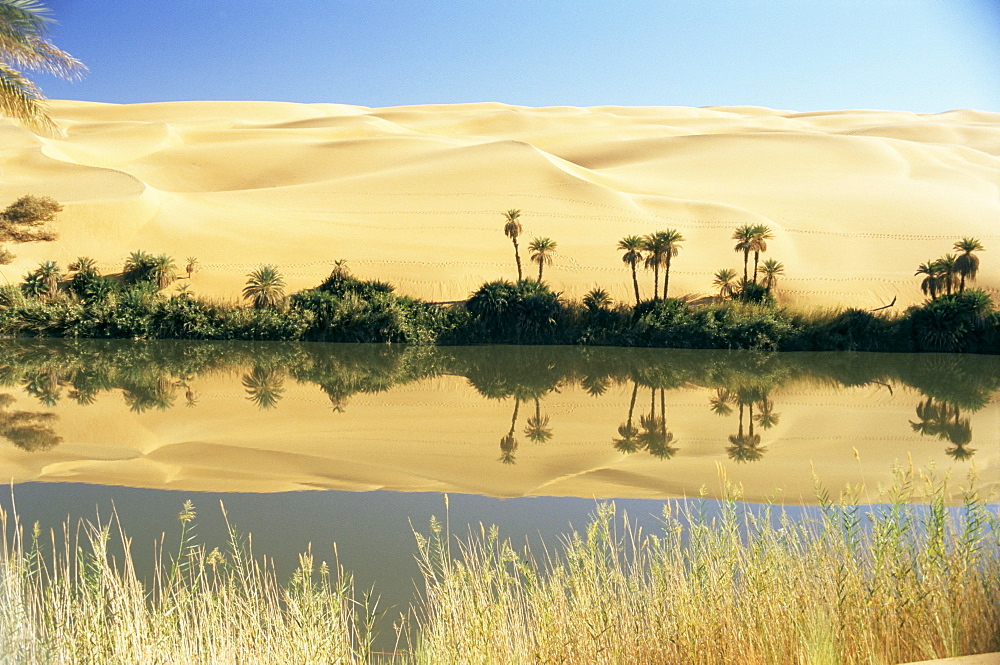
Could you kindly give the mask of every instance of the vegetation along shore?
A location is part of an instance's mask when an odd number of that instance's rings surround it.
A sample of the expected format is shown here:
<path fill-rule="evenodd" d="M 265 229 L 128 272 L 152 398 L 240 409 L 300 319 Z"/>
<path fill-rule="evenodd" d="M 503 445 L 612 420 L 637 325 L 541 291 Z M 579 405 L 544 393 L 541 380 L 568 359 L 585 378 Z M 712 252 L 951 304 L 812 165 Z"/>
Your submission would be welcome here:
<path fill-rule="evenodd" d="M 975 237 L 956 240 L 955 253 L 921 264 L 915 271 L 928 300 L 901 312 L 889 306 L 869 311 L 850 307 L 809 310 L 782 306 L 778 286 L 784 265 L 774 258 L 760 259 L 774 233 L 765 225 L 742 225 L 732 233 L 740 270 L 726 267 L 714 273 L 715 294 L 668 297 L 670 271 L 683 246 L 683 234 L 673 229 L 622 238 L 617 246 L 624 264 L 623 278 L 631 280 L 636 302 L 613 302 L 604 288 L 594 288 L 579 301 L 567 299 L 544 282 L 544 267 L 553 263 L 559 245 L 549 237 L 537 237 L 528 244 L 530 260 L 538 266 L 537 275 L 525 276 L 518 240 L 523 232 L 518 209 L 503 213 L 503 232 L 513 243 L 518 280 L 499 279 L 482 284 L 465 302 L 433 303 L 398 294 L 390 283 L 358 278 L 339 260 L 326 278 L 315 287 L 286 295 L 283 276 L 275 265 L 263 265 L 248 274 L 241 300 L 225 301 L 195 295 L 199 259 L 190 256 L 180 265 L 173 257 L 134 251 L 117 274 L 101 275 L 92 258 L 80 257 L 65 268 L 45 260 L 19 284 L 0 287 L 0 334 L 11 336 L 279 340 L 435 344 L 573 344 L 654 347 L 785 350 L 928 351 L 995 353 L 1000 349 L 1000 318 L 988 293 L 973 287 L 983 246 Z M 52 198 L 25 196 L 0 213 L 0 239 L 14 243 L 52 240 L 56 234 L 47 228 L 61 208 Z M 652 297 L 643 298 L 637 269 L 652 273 Z M 4 248 L 2 260 L 9 263 L 14 256 Z"/>
<path fill-rule="evenodd" d="M 959 508 L 946 507 L 946 483 L 911 469 L 900 469 L 878 505 L 863 509 L 850 491 L 836 501 L 817 484 L 818 509 L 797 514 L 775 506 L 748 506 L 732 486 L 725 501 L 665 502 L 659 528 L 643 532 L 609 504 L 599 506 L 586 527 L 537 552 L 507 541 L 495 527 L 452 535 L 448 521 L 431 518 L 428 531 L 414 533 L 423 580 L 412 603 L 387 614 L 376 602 L 378 590 L 359 593 L 350 574 L 337 563 L 336 552 L 304 552 L 289 583 L 278 582 L 271 564 L 252 550 L 250 538 L 230 523 L 228 543 L 208 549 L 195 537 L 197 512 L 189 501 L 179 511 L 180 534 L 160 544 L 151 575 L 131 554 L 130 540 L 116 522 L 65 526 L 60 532 L 21 528 L 15 516 L 0 512 L 4 548 L 0 558 L 0 651 L 19 662 L 462 663 L 798 663 L 889 664 L 1000 649 L 1000 519 L 969 478 Z M 377 633 L 396 638 L 392 650 L 375 649 Z"/>

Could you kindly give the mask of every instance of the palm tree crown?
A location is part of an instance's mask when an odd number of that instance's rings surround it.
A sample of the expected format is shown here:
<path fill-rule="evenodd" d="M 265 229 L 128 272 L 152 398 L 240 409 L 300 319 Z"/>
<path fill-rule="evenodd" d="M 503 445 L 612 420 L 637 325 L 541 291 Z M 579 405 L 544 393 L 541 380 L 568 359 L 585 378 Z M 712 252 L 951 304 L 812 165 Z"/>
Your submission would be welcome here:
<path fill-rule="evenodd" d="M 684 237 L 676 229 L 668 229 L 664 231 L 658 231 L 643 238 L 642 248 L 647 252 L 645 264 L 647 270 L 653 268 L 653 299 L 659 301 L 660 265 L 666 268 L 663 280 L 663 297 L 667 297 L 667 289 L 670 277 L 670 259 L 676 256 L 680 249 L 680 243 L 684 241 Z"/>
<path fill-rule="evenodd" d="M 736 287 L 734 281 L 737 275 L 736 270 L 725 268 L 715 272 L 713 285 L 719 289 L 719 298 L 724 299 L 731 296 L 735 293 Z"/>
<path fill-rule="evenodd" d="M 248 274 L 247 284 L 243 291 L 243 298 L 251 301 L 253 308 L 278 307 L 285 301 L 284 290 L 285 283 L 274 265 L 264 265 Z"/>
<path fill-rule="evenodd" d="M 148 274 L 149 281 L 155 283 L 158 289 L 162 290 L 171 284 L 176 278 L 176 266 L 172 257 L 162 254 L 151 258 L 149 265 Z"/>
<path fill-rule="evenodd" d="M 18 119 L 37 129 L 53 130 L 54 124 L 45 111 L 44 96 L 39 88 L 17 68 L 23 68 L 69 79 L 77 76 L 86 69 L 82 63 L 53 45 L 46 37 L 47 27 L 51 20 L 47 9 L 38 0 L 0 0 L 0 113 Z"/>
<path fill-rule="evenodd" d="M 746 224 L 737 228 L 732 235 L 732 239 L 737 241 L 734 250 L 737 253 L 742 253 L 744 257 L 744 268 L 743 279 L 745 283 L 748 279 L 748 262 L 750 252 L 754 250 L 754 244 L 755 226 Z"/>
<path fill-rule="evenodd" d="M 770 290 L 774 288 L 778 276 L 784 275 L 784 268 L 783 264 L 774 259 L 768 259 L 763 262 L 761 271 L 763 275 L 762 284 L 764 287 Z"/>
<path fill-rule="evenodd" d="M 951 295 L 953 289 L 956 285 L 957 279 L 956 280 L 957 272 L 956 266 L 957 258 L 954 254 L 947 254 L 936 262 L 940 268 L 941 274 L 941 280 L 944 286 L 947 295 Z"/>
<path fill-rule="evenodd" d="M 976 251 L 985 251 L 984 247 L 978 239 L 970 237 L 966 237 L 954 244 L 954 249 L 962 253 L 956 258 L 955 265 L 955 269 L 960 278 L 959 289 L 960 293 L 964 292 L 966 279 L 971 281 L 975 281 L 977 276 L 980 262 L 978 257 L 972 253 Z"/>
<path fill-rule="evenodd" d="M 675 229 L 668 229 L 654 234 L 658 239 L 663 248 L 662 257 L 664 268 L 664 275 L 663 298 L 667 298 L 669 282 L 669 278 L 671 259 L 677 256 L 680 249 L 680 244 L 685 240 L 680 232 Z"/>
<path fill-rule="evenodd" d="M 758 271 L 759 255 L 767 250 L 767 245 L 766 240 L 774 238 L 773 234 L 767 225 L 759 224 L 752 227 L 752 236 L 751 243 L 754 254 L 754 258 L 755 264 L 753 280 L 756 284 Z"/>
<path fill-rule="evenodd" d="M 936 299 L 938 292 L 943 284 L 942 276 L 943 274 L 941 267 L 938 261 L 929 261 L 919 265 L 915 275 L 926 275 L 921 283 L 921 290 L 925 295 L 929 295 L 932 301 Z"/>
<path fill-rule="evenodd" d="M 636 272 L 636 267 L 638 263 L 644 259 L 642 252 L 645 246 L 643 237 L 634 235 L 623 237 L 618 243 L 617 249 L 625 252 L 622 257 L 622 261 L 631 267 L 632 276 L 637 307 L 641 302 Z"/>
<path fill-rule="evenodd" d="M 518 281 L 523 280 L 523 275 L 517 239 L 523 230 L 519 220 L 521 210 L 517 209 L 510 209 L 504 213 L 505 223 L 504 228 L 504 232 L 507 237 L 511 239 L 514 246 L 516 263 L 518 272 Z"/>
<path fill-rule="evenodd" d="M 531 251 L 530 260 L 538 265 L 539 269 L 538 277 L 538 281 L 542 282 L 542 273 L 544 265 L 552 265 L 553 261 L 552 255 L 556 252 L 557 243 L 549 238 L 545 237 L 543 238 L 535 238 L 529 245 L 529 250 Z"/>

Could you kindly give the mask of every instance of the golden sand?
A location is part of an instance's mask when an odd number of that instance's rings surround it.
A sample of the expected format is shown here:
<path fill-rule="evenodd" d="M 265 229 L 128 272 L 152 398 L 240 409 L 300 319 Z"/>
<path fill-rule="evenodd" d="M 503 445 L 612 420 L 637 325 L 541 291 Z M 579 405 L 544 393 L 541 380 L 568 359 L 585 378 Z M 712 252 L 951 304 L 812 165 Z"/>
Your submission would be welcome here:
<path fill-rule="evenodd" d="M 710 293 L 713 272 L 724 267 L 743 269 L 730 237 L 735 225 L 766 222 L 776 233 L 766 255 L 786 265 L 779 296 L 793 304 L 876 307 L 897 298 L 899 307 L 921 300 L 915 266 L 945 254 L 960 236 L 977 236 L 989 250 L 1000 250 L 1000 114 L 964 110 L 932 115 L 874 111 L 798 113 L 757 108 L 524 108 L 492 103 L 374 109 L 330 104 L 195 102 L 126 105 L 57 101 L 50 108 L 65 135 L 44 139 L 0 120 L 0 205 L 27 193 L 52 196 L 66 205 L 58 221 L 59 241 L 14 247 L 18 260 L 0 271 L 12 283 L 41 260 L 54 259 L 64 266 L 79 255 L 93 256 L 103 272 L 117 272 L 131 250 L 174 255 L 182 272 L 185 257 L 196 256 L 201 265 L 190 286 L 198 294 L 236 299 L 249 271 L 262 263 L 276 263 L 291 291 L 315 285 L 327 275 L 335 259 L 345 259 L 359 277 L 389 280 L 403 293 L 433 300 L 463 299 L 485 280 L 515 277 L 512 246 L 502 233 L 503 210 L 522 209 L 522 251 L 534 236 L 547 236 L 558 242 L 558 255 L 545 275 L 554 287 L 576 297 L 599 285 L 621 300 L 631 299 L 631 281 L 614 246 L 622 236 L 676 227 L 687 239 L 671 271 L 671 294 Z M 979 285 L 996 294 L 1000 287 L 1000 260 L 984 254 Z M 643 275 L 643 289 L 651 290 L 651 276 Z"/>

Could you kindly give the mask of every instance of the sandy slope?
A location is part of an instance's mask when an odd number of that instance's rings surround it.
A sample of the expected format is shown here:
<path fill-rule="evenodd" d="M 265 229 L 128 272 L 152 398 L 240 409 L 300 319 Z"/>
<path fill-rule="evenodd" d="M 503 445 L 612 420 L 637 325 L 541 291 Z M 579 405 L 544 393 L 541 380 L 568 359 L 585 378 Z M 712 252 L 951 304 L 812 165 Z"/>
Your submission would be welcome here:
<path fill-rule="evenodd" d="M 249 270 L 266 261 L 279 265 L 292 290 L 314 285 L 326 275 L 335 259 L 345 258 L 358 275 L 393 281 L 401 292 L 437 300 L 461 299 L 486 279 L 515 276 L 511 245 L 502 232 L 502 211 L 520 207 L 525 230 L 522 247 L 537 235 L 558 241 L 560 254 L 546 276 L 556 287 L 576 296 L 599 284 L 619 298 L 629 298 L 629 278 L 614 245 L 621 236 L 675 227 L 688 239 L 671 275 L 672 294 L 709 292 L 714 270 L 742 266 L 729 235 L 737 224 L 764 221 L 776 231 L 767 256 L 784 262 L 787 274 L 779 289 L 789 302 L 876 307 L 898 296 L 900 306 L 919 300 L 916 264 L 945 254 L 959 236 L 978 236 L 989 250 L 1000 250 L 1000 114 L 962 110 L 934 115 L 871 111 L 796 113 L 758 108 L 523 108 L 491 103 L 375 109 L 328 104 L 200 102 L 117 105 L 61 101 L 51 107 L 66 136 L 44 139 L 0 121 L 0 205 L 24 193 L 51 195 L 65 203 L 57 243 L 14 248 L 19 260 L 1 273 L 14 282 L 41 259 L 55 259 L 64 265 L 80 254 L 96 257 L 102 270 L 115 272 L 132 249 L 200 258 L 201 270 L 192 283 L 194 292 L 235 298 Z M 1000 287 L 1000 259 L 984 254 L 980 284 L 995 293 Z"/>

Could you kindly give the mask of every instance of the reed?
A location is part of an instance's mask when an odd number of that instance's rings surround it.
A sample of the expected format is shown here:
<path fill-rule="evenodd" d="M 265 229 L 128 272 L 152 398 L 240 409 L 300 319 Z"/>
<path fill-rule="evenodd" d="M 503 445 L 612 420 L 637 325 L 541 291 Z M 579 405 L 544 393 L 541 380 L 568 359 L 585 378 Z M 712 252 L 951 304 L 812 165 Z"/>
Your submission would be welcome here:
<path fill-rule="evenodd" d="M 341 569 L 316 562 L 309 552 L 302 555 L 290 584 L 280 585 L 270 566 L 254 558 L 248 540 L 230 528 L 228 551 L 208 550 L 193 541 L 194 507 L 187 503 L 180 514 L 181 534 L 179 549 L 169 554 L 160 548 L 152 580 L 139 579 L 128 540 L 115 521 L 105 524 L 83 523 L 73 531 L 65 524 L 61 533 L 49 532 L 46 538 L 37 526 L 27 534 L 14 517 L 0 512 L 4 541 L 0 571 L 0 663 L 243 663 L 362 663 L 370 649 L 370 626 L 357 610 L 351 580 Z"/>
<path fill-rule="evenodd" d="M 195 510 L 189 503 L 181 510 L 179 544 L 169 552 L 160 546 L 149 578 L 137 574 L 129 540 L 117 521 L 65 525 L 60 532 L 22 529 L 15 516 L 0 512 L 0 662 L 25 663 L 524 663 L 610 663 L 887 664 L 1000 650 L 1000 512 L 982 497 L 974 477 L 957 490 L 911 469 L 901 469 L 882 495 L 859 506 L 857 492 L 846 491 L 835 501 L 817 484 L 818 508 L 793 515 L 780 507 L 742 504 L 738 489 L 727 484 L 725 501 L 667 501 L 656 533 L 646 533 L 608 503 L 599 506 L 587 527 L 536 553 L 503 540 L 494 526 L 463 538 L 451 537 L 447 518 L 416 538 L 425 591 L 394 628 L 407 649 L 379 655 L 373 643 L 378 615 L 370 598 L 358 599 L 350 576 L 337 565 L 317 563 L 310 551 L 300 555 L 298 568 L 287 583 L 278 582 L 273 565 L 253 555 L 250 539 L 230 527 L 225 551 L 199 545 L 194 536 Z"/>
<path fill-rule="evenodd" d="M 964 489 L 961 508 L 946 509 L 947 486 L 900 471 L 885 503 L 864 510 L 850 493 L 835 502 L 820 488 L 818 517 L 795 520 L 777 507 L 748 508 L 732 486 L 717 512 L 705 501 L 666 504 L 659 533 L 645 533 L 605 503 L 585 530 L 565 538 L 557 549 L 537 555 L 501 540 L 492 528 L 453 544 L 439 525 L 417 540 L 427 590 L 416 614 L 420 629 L 414 649 L 418 663 L 614 663 L 887 664 L 1000 650 L 1000 521 L 972 484 Z"/>

